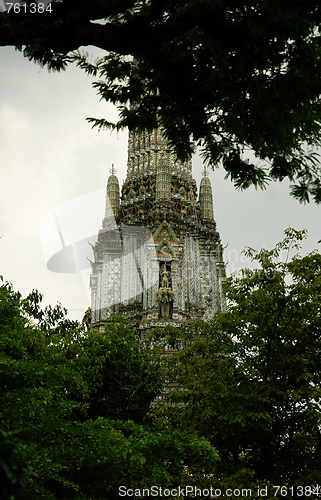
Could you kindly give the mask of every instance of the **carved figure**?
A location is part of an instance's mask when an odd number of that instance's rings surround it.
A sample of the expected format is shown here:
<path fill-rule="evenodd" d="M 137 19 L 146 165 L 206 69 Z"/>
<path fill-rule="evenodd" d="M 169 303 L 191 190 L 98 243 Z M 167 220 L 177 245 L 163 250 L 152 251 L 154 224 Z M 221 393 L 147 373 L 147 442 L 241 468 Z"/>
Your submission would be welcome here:
<path fill-rule="evenodd" d="M 161 273 L 162 279 L 162 287 L 165 288 L 169 288 L 169 284 L 168 275 L 169 274 L 165 267 Z"/>
<path fill-rule="evenodd" d="M 182 195 L 183 196 L 185 196 L 186 192 L 184 185 L 181 185 L 179 189 L 178 188 L 178 193 Z"/>
<path fill-rule="evenodd" d="M 98 252 L 96 246 L 97 245 L 94 245 L 90 242 L 87 240 L 88 243 L 91 247 L 96 261 L 98 258 Z"/>
<path fill-rule="evenodd" d="M 159 318 L 171 318 L 173 309 L 173 302 L 175 295 L 169 286 L 167 275 L 169 273 L 165 270 L 165 275 L 163 276 L 162 285 L 159 289 L 156 294 L 156 298 L 159 304 Z M 162 274 L 164 273 L 163 270 Z"/>
<path fill-rule="evenodd" d="M 146 192 L 146 187 L 142 184 L 139 189 L 139 195 L 144 195 Z"/>
<path fill-rule="evenodd" d="M 194 196 L 194 191 L 192 186 L 190 186 L 188 193 L 188 198 L 190 201 L 194 201 L 195 197 Z"/>
<path fill-rule="evenodd" d="M 134 198 L 136 196 L 136 192 L 134 188 L 135 187 L 133 182 L 131 182 L 129 190 L 129 196 L 130 198 Z"/>

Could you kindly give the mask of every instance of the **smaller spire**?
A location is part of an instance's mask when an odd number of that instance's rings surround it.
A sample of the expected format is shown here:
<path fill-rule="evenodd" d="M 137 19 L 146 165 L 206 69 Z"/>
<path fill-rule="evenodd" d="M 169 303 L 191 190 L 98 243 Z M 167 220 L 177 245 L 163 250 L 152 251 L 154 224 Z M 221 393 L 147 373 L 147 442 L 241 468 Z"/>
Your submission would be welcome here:
<path fill-rule="evenodd" d="M 115 174 L 116 170 L 113 163 L 110 171 L 110 175 L 107 182 L 106 202 L 105 207 L 105 218 L 114 217 L 117 219 L 119 215 L 120 203 L 120 195 L 119 182 L 117 177 Z"/>
<path fill-rule="evenodd" d="M 201 180 L 199 195 L 200 210 L 202 218 L 206 220 L 214 220 L 213 199 L 211 183 L 205 166 L 203 173 L 202 171 L 203 177 Z"/>

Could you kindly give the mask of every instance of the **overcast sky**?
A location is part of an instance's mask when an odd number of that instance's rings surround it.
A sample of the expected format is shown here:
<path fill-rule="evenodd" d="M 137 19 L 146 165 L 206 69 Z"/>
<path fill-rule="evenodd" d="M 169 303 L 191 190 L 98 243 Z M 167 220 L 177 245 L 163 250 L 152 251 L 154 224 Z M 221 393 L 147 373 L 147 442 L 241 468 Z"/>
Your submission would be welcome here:
<path fill-rule="evenodd" d="M 126 174 L 127 150 L 127 132 L 120 133 L 98 132 L 85 121 L 86 116 L 105 117 L 110 120 L 116 118 L 116 111 L 104 102 L 99 102 L 89 78 L 79 69 L 72 67 L 61 73 L 51 73 L 30 62 L 11 47 L 0 48 L 0 163 L 1 167 L 0 200 L 0 273 L 25 297 L 34 287 L 45 295 L 44 304 L 55 305 L 57 301 L 69 310 L 71 318 L 81 319 L 89 303 L 88 293 L 79 269 L 72 273 L 50 271 L 47 267 L 48 260 L 58 252 L 61 242 L 54 230 L 60 229 L 66 246 L 98 233 L 104 213 L 104 192 L 111 164 L 114 163 L 121 184 Z M 240 251 L 246 246 L 272 248 L 283 236 L 283 230 L 289 226 L 298 229 L 307 228 L 310 236 L 303 246 L 302 255 L 321 247 L 316 243 L 321 237 L 320 217 L 321 207 L 314 204 L 301 205 L 289 196 L 289 182 L 274 183 L 264 192 L 252 188 L 245 192 L 236 192 L 231 183 L 225 180 L 223 169 L 217 169 L 209 174 L 213 187 L 215 217 L 223 245 L 228 245 L 225 254 L 229 273 L 249 263 L 241 260 Z M 198 186 L 201 177 L 202 161 L 195 155 L 193 169 Z"/>

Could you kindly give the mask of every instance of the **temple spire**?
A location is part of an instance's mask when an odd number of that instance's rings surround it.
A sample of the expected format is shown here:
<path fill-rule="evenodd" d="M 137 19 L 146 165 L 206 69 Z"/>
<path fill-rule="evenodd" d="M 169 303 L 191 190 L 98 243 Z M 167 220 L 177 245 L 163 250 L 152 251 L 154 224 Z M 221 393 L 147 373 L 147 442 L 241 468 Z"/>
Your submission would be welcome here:
<path fill-rule="evenodd" d="M 117 176 L 115 175 L 116 171 L 113 163 L 110 169 L 110 175 L 107 182 L 106 198 L 105 211 L 105 218 L 107 219 L 111 217 L 115 217 L 117 219 L 119 215 L 120 203 L 120 195 L 119 182 Z"/>
<path fill-rule="evenodd" d="M 208 176 L 208 172 L 205 165 L 202 174 L 203 176 L 200 185 L 199 197 L 200 209 L 201 217 L 205 220 L 213 221 L 214 219 L 213 200 L 212 189 L 210 180 Z"/>
<path fill-rule="evenodd" d="M 122 187 L 121 199 L 115 166 L 111 165 L 107 186 L 105 217 L 94 248 L 95 260 L 92 264 L 92 273 L 91 277 L 93 324 L 102 328 L 105 320 L 115 313 L 121 313 L 143 336 L 156 325 L 167 326 L 169 322 L 180 328 L 185 328 L 189 323 L 198 319 L 209 321 L 215 313 L 226 308 L 223 293 L 224 266 L 221 243 L 214 219 L 212 190 L 206 166 L 203 171 L 198 200 L 196 182 L 193 178 L 191 160 L 183 162 L 178 160 L 161 128 L 150 131 L 129 131 L 128 167 L 127 175 Z"/>

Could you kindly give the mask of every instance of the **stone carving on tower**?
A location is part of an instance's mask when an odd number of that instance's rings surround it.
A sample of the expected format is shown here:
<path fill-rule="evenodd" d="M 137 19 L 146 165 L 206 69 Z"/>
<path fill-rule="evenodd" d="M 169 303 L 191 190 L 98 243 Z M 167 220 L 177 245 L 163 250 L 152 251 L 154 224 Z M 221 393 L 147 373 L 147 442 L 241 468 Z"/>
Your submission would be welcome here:
<path fill-rule="evenodd" d="M 204 170 L 198 200 L 196 183 L 192 176 L 191 160 L 184 162 L 177 160 L 161 130 L 157 129 L 152 132 L 129 131 L 127 175 L 119 197 L 119 184 L 113 167 L 107 183 L 106 209 L 103 225 L 94 248 L 95 260 L 92 264 L 91 284 L 92 298 L 92 325 L 102 325 L 111 314 L 118 312 L 124 316 L 143 333 L 155 326 L 161 326 L 170 322 L 175 326 L 183 326 L 197 319 L 210 320 L 216 312 L 224 310 L 225 304 L 222 287 L 225 273 L 220 237 L 214 219 L 212 189 L 206 170 Z"/>
<path fill-rule="evenodd" d="M 161 279 L 161 284 L 156 294 L 156 298 L 158 302 L 159 306 L 159 318 L 172 318 L 173 308 L 173 302 L 175 295 L 172 290 L 170 286 L 169 277 L 169 273 L 166 267 L 166 262 L 163 266 L 160 271 Z"/>

